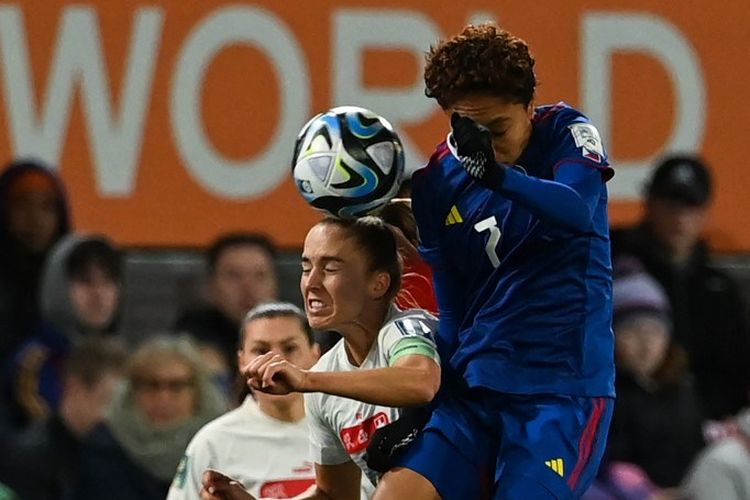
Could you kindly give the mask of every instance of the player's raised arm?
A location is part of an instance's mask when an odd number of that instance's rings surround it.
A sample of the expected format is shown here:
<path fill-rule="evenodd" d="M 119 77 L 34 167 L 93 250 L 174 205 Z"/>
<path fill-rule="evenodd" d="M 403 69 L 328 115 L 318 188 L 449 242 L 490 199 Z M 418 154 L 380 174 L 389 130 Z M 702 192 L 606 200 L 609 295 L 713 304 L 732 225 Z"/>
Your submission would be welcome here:
<path fill-rule="evenodd" d="M 575 148 L 576 143 L 573 129 L 563 133 L 571 136 L 560 139 L 561 145 L 554 145 L 564 150 L 570 149 L 570 157 L 563 157 L 556 166 L 554 181 L 526 175 L 510 166 L 496 162 L 490 131 L 470 118 L 454 113 L 451 121 L 457 154 L 468 174 L 484 186 L 500 193 L 523 206 L 540 218 L 574 230 L 585 231 L 590 228 L 596 207 L 602 195 L 602 184 L 611 177 L 611 171 L 606 163 L 602 148 L 599 142 L 589 148 L 596 148 L 596 161 L 582 156 L 579 161 L 574 157 L 582 155 Z M 570 126 L 586 127 L 595 130 L 591 124 L 577 123 Z M 590 141 L 599 141 L 597 132 Z M 582 145 L 581 150 L 586 154 L 587 150 Z"/>

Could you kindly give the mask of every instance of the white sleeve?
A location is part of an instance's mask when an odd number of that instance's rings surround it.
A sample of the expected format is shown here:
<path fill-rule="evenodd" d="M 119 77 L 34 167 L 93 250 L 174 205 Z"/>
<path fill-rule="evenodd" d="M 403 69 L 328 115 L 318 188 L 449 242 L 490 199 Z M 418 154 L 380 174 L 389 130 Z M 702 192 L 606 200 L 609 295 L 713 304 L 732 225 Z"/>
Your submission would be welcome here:
<path fill-rule="evenodd" d="M 310 433 L 310 459 L 315 463 L 323 465 L 331 465 L 342 464 L 352 459 L 343 446 L 337 434 L 325 417 L 321 411 L 320 405 L 318 400 L 321 396 L 318 393 L 304 394 L 307 419 Z"/>
<path fill-rule="evenodd" d="M 415 315 L 397 319 L 385 326 L 382 338 L 383 351 L 390 367 L 401 356 L 414 354 L 427 356 L 440 363 L 435 340 L 436 321 Z"/>
<path fill-rule="evenodd" d="M 735 478 L 743 476 L 732 469 L 731 465 L 715 459 L 709 456 L 704 456 L 689 475 L 683 488 L 683 494 L 692 500 L 710 500 L 714 499 L 731 500 L 741 500 L 746 497 L 742 492 L 741 484 L 736 483 Z"/>
<path fill-rule="evenodd" d="M 206 469 L 210 468 L 214 462 L 212 459 L 212 452 L 209 445 L 208 440 L 204 437 L 204 433 L 199 431 L 190 442 L 182 459 L 179 465 L 175 476 L 172 482 L 168 493 L 167 500 L 195 500 L 200 498 L 200 492 L 202 485 L 202 476 Z"/>

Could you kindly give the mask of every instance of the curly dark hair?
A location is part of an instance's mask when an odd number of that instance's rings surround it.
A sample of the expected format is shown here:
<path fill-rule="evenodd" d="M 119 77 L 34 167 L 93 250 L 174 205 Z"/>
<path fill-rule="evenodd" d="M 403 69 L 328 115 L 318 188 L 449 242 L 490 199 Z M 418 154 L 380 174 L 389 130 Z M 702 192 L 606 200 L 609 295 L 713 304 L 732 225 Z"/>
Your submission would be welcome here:
<path fill-rule="evenodd" d="M 469 25 L 459 34 L 449 39 L 441 41 L 426 53 L 426 64 L 424 75 L 426 97 L 435 98 L 441 107 L 446 109 L 467 93 L 480 92 L 498 96 L 527 105 L 532 101 L 537 82 L 534 72 L 535 61 L 525 41 L 500 28 L 492 22 L 476 25 Z"/>

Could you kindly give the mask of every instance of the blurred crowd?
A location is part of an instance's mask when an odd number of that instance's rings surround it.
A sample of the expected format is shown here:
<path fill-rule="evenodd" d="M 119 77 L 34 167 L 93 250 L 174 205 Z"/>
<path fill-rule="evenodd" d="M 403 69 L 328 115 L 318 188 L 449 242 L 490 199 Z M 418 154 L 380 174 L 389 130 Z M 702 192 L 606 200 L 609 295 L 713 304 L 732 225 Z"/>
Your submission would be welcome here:
<path fill-rule="evenodd" d="M 0 484 L 0 498 L 45 499 L 194 499 L 200 468 L 222 467 L 260 496 L 292 497 L 310 485 L 313 472 L 307 457 L 307 432 L 301 395 L 274 397 L 249 394 L 237 371 L 253 357 L 273 350 L 308 368 L 332 342 L 330 334 L 310 331 L 303 313 L 293 305 L 277 302 L 281 286 L 276 268 L 277 248 L 261 234 L 223 234 L 205 250 L 206 297 L 181 311 L 172 328 L 132 346 L 131 339 L 144 337 L 123 331 L 124 251 L 105 235 L 74 232 L 65 188 L 53 169 L 37 161 L 17 161 L 0 170 Z M 712 263 L 711 250 L 701 237 L 708 218 L 714 191 L 710 170 L 699 157 L 673 156 L 659 162 L 645 188 L 643 218 L 636 226 L 611 230 L 615 282 L 613 324 L 616 343 L 617 400 L 604 464 L 586 499 L 750 498 L 750 340 L 745 303 L 738 283 Z M 405 255 L 408 277 L 400 306 L 419 304 L 434 310 L 427 273 L 417 255 Z M 400 228 L 407 240 L 416 244 L 416 230 L 406 205 L 391 205 L 383 215 Z"/>

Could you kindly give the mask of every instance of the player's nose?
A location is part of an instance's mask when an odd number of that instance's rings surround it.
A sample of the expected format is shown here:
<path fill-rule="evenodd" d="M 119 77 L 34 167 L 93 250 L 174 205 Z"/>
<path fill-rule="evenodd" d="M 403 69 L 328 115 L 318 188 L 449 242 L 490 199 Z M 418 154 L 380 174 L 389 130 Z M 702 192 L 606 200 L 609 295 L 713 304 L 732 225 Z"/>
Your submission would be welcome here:
<path fill-rule="evenodd" d="M 305 300 L 307 300 L 308 294 L 312 291 L 316 289 L 316 286 L 313 281 L 311 281 L 309 276 L 303 276 L 300 283 L 300 290 L 302 295 Z"/>
<path fill-rule="evenodd" d="M 308 289 L 311 289 L 319 287 L 322 285 L 322 280 L 323 274 L 322 270 L 314 265 L 306 275 L 303 275 L 302 281 L 303 287 L 303 292 Z"/>

